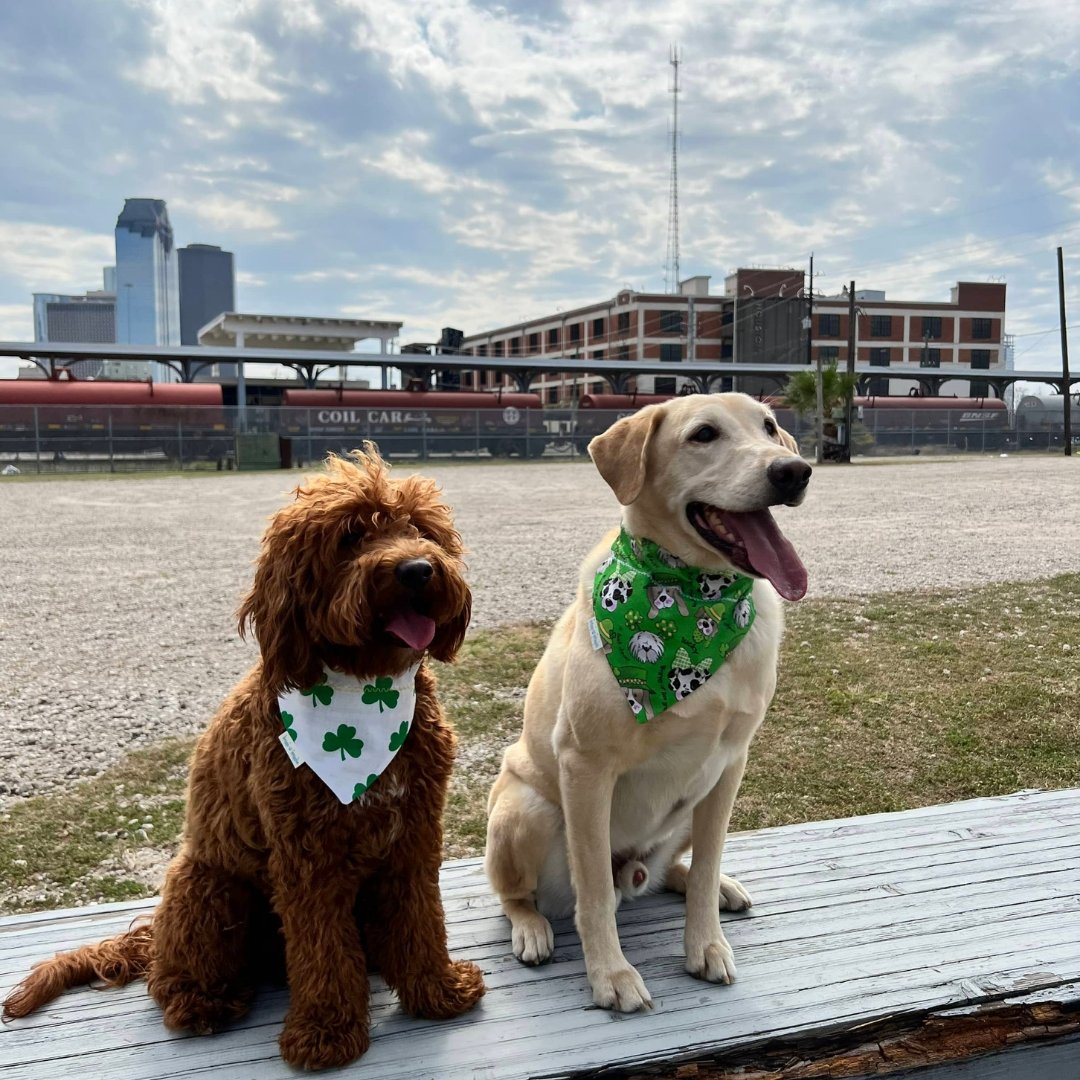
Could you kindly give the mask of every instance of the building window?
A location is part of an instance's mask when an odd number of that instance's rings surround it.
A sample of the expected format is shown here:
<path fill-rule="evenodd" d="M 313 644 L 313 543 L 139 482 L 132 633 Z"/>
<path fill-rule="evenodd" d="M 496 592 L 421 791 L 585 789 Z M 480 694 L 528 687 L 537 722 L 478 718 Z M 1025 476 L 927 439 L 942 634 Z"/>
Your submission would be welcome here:
<path fill-rule="evenodd" d="M 493 343 L 492 342 L 491 355 L 495 357 L 502 357 L 504 354 L 504 344 L 501 340 Z"/>
<path fill-rule="evenodd" d="M 839 360 L 839 346 L 820 346 L 818 352 L 823 364 L 836 364 Z"/>
<path fill-rule="evenodd" d="M 602 318 L 594 318 L 592 321 L 591 335 L 594 339 L 599 338 L 604 336 L 604 319 Z"/>
<path fill-rule="evenodd" d="M 970 363 L 971 369 L 989 369 L 991 360 L 991 354 L 990 350 L 972 350 Z"/>
<path fill-rule="evenodd" d="M 599 361 L 604 359 L 604 352 L 602 349 L 593 351 L 591 355 L 591 359 Z"/>
<path fill-rule="evenodd" d="M 519 356 L 521 352 L 521 339 L 517 337 L 510 339 L 509 346 L 509 351 L 508 355 L 513 356 Z"/>
<path fill-rule="evenodd" d="M 840 318 L 839 314 L 822 314 L 818 316 L 818 332 L 820 337 L 840 337 Z"/>
<path fill-rule="evenodd" d="M 630 348 L 627 344 L 619 347 L 615 350 L 612 358 L 617 360 L 626 361 L 630 361 Z"/>
<path fill-rule="evenodd" d="M 973 340 L 990 340 L 992 332 L 992 320 L 988 318 L 973 318 L 971 322 L 971 335 Z"/>
<path fill-rule="evenodd" d="M 729 307 L 725 307 L 721 313 L 721 326 L 727 326 L 732 324 L 733 320 L 733 308 Z"/>
<path fill-rule="evenodd" d="M 558 328 L 552 328 L 548 330 L 547 339 L 548 346 L 557 346 L 559 339 L 559 333 Z"/>
<path fill-rule="evenodd" d="M 940 354 L 941 350 L 937 348 L 928 348 L 923 351 L 920 360 L 920 367 L 927 368 L 940 368 Z"/>
<path fill-rule="evenodd" d="M 937 340 L 941 338 L 942 334 L 942 321 L 941 317 L 922 317 L 921 337 L 924 339 Z"/>
<path fill-rule="evenodd" d="M 684 324 L 683 313 L 678 310 L 664 310 L 660 312 L 660 317 L 659 334 L 673 334 L 682 335 L 684 332 Z"/>
<path fill-rule="evenodd" d="M 870 321 L 870 331 L 871 337 L 891 337 L 892 331 L 892 316 L 872 315 Z"/>
<path fill-rule="evenodd" d="M 680 362 L 682 359 L 682 350 L 680 344 L 662 344 L 660 347 L 660 360 L 663 362 Z"/>
<path fill-rule="evenodd" d="M 733 355 L 733 345 L 731 341 L 723 341 L 721 344 L 721 360 L 731 360 Z"/>
<path fill-rule="evenodd" d="M 552 386 L 547 389 L 546 394 L 546 399 L 548 404 L 557 404 L 559 399 L 559 388 L 556 386 Z"/>
<path fill-rule="evenodd" d="M 601 394 L 605 392 L 606 384 L 602 381 L 591 383 L 591 394 Z"/>
<path fill-rule="evenodd" d="M 871 348 L 870 351 L 869 361 L 870 365 L 886 367 L 890 365 L 891 354 L 891 350 L 887 348 Z"/>
<path fill-rule="evenodd" d="M 667 394 L 674 395 L 676 391 L 676 381 L 674 377 L 656 377 L 654 380 L 654 394 Z"/>
<path fill-rule="evenodd" d="M 540 348 L 540 333 L 530 333 L 528 336 L 528 350 L 530 354 L 535 354 L 539 352 Z"/>
<path fill-rule="evenodd" d="M 618 315 L 618 331 L 621 333 L 629 333 L 631 328 L 630 325 L 630 312 L 620 312 Z"/>
<path fill-rule="evenodd" d="M 488 347 L 486 344 L 482 344 L 477 346 L 476 353 L 477 356 L 485 357 L 488 353 Z"/>
<path fill-rule="evenodd" d="M 570 342 L 579 342 L 581 338 L 581 324 L 573 324 L 568 327 L 569 333 L 569 338 Z"/>

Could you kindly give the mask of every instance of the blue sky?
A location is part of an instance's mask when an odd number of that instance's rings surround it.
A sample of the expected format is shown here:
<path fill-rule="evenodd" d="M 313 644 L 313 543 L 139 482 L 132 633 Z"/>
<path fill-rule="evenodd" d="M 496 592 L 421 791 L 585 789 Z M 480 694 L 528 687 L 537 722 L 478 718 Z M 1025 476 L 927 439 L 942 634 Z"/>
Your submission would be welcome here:
<path fill-rule="evenodd" d="M 613 296 L 623 285 L 659 290 L 663 285 L 668 192 L 669 42 L 683 46 L 680 169 L 683 276 L 710 273 L 714 292 L 736 266 L 804 265 L 814 250 L 818 286 L 835 293 L 850 279 L 898 299 L 946 300 L 955 280 L 1005 280 L 1018 367 L 1051 367 L 1059 364 L 1055 247 L 1065 246 L 1072 322 L 1080 320 L 1080 7 L 1043 0 L 1016 2 L 726 3 L 679 0 L 512 0 L 498 5 L 469 0 L 124 0 L 7 0 L 0 22 L 0 340 L 32 337 L 31 292 L 99 288 L 101 266 L 112 262 L 112 228 L 126 196 L 165 198 L 178 243 L 217 243 L 236 253 L 240 309 L 289 314 L 340 314 L 404 320 L 403 340 L 430 340 L 447 324 L 471 332 Z"/>

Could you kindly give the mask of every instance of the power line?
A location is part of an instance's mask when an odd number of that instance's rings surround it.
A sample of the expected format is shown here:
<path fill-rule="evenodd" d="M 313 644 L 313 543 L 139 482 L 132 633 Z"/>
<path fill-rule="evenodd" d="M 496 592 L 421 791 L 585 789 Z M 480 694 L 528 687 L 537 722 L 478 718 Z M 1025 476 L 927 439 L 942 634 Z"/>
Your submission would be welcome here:
<path fill-rule="evenodd" d="M 671 159 L 669 185 L 669 207 L 665 272 L 665 292 L 672 293 L 678 290 L 680 273 L 679 230 L 678 153 L 678 96 L 680 92 L 679 75 L 679 67 L 681 63 L 681 53 L 677 45 L 672 45 L 669 54 L 669 62 L 673 70 L 673 83 L 671 92 L 673 96 L 673 110 L 671 148 Z"/>

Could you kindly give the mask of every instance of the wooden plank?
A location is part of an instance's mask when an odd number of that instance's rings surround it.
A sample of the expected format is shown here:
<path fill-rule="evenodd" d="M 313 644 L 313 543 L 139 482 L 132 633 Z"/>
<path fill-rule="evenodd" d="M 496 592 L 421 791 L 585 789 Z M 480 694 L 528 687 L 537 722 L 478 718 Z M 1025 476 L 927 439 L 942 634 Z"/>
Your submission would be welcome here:
<path fill-rule="evenodd" d="M 682 969 L 683 903 L 677 896 L 648 897 L 618 914 L 624 948 L 650 985 L 657 1007 L 650 1013 L 626 1018 L 592 1008 L 578 940 L 568 920 L 557 924 L 555 962 L 542 969 L 524 968 L 509 955 L 508 928 L 487 888 L 478 859 L 449 864 L 443 877 L 452 951 L 482 963 L 490 993 L 472 1014 L 441 1025 L 405 1017 L 379 980 L 373 980 L 373 1045 L 355 1073 L 381 1077 L 486 1076 L 494 1080 L 646 1070 L 650 1076 L 696 1061 L 700 1075 L 721 1077 L 729 1059 L 749 1063 L 769 1043 L 789 1050 L 830 1039 L 853 1061 L 862 1034 L 890 1023 L 909 1042 L 949 1006 L 976 1006 L 993 1014 L 991 1031 L 1005 1031 L 1018 1015 L 1018 998 L 1041 988 L 1061 1027 L 1080 1006 L 1080 829 L 1080 791 L 1020 795 L 844 821 L 791 826 L 732 837 L 729 860 L 758 901 L 750 914 L 724 917 L 741 975 L 734 987 L 717 987 L 691 980 Z M 140 982 L 121 991 L 71 991 L 37 1016 L 0 1030 L 0 1066 L 12 1080 L 69 1075 L 73 1069 L 101 1077 L 253 1076 L 258 1078 L 296 1075 L 279 1061 L 275 1041 L 287 1000 L 284 991 L 264 990 L 248 1018 L 227 1033 L 207 1039 L 170 1036 Z M 136 903 L 0 920 L 0 993 L 14 985 L 31 959 L 121 931 L 148 905 Z M 947 1014 L 950 1032 L 967 1022 Z"/>

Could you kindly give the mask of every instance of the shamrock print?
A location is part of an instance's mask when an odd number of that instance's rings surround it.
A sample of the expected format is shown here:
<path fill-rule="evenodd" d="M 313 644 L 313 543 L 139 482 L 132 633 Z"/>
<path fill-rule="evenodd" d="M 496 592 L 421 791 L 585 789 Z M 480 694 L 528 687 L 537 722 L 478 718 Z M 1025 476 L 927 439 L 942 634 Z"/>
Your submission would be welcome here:
<path fill-rule="evenodd" d="M 310 688 L 302 690 L 301 695 L 312 697 L 312 707 L 317 708 L 320 703 L 327 706 L 331 703 L 334 693 L 333 688 L 327 684 L 327 674 L 323 672 L 317 684 Z"/>
<path fill-rule="evenodd" d="M 397 732 L 391 732 L 388 748 L 390 752 L 395 752 L 401 748 L 409 731 L 410 727 L 409 721 L 405 720 L 400 725 Z"/>
<path fill-rule="evenodd" d="M 293 727 L 294 717 L 286 711 L 282 710 L 280 714 L 285 729 L 288 733 L 294 742 L 297 738 L 297 733 Z"/>
<path fill-rule="evenodd" d="M 332 753 L 336 751 L 340 752 L 343 763 L 347 754 L 353 758 L 360 758 L 363 747 L 363 741 L 356 737 L 356 728 L 346 724 L 340 724 L 335 732 L 325 732 L 322 748 L 325 752 Z"/>
<path fill-rule="evenodd" d="M 365 684 L 361 700 L 365 704 L 373 704 L 378 703 L 380 713 L 384 712 L 384 705 L 391 709 L 396 708 L 400 694 L 397 690 L 392 689 L 392 679 L 388 677 L 377 677 L 374 684 Z"/>
<path fill-rule="evenodd" d="M 366 782 L 360 782 L 356 783 L 353 793 L 353 800 L 360 799 L 374 784 L 378 778 L 377 774 L 370 774 L 367 778 Z"/>

